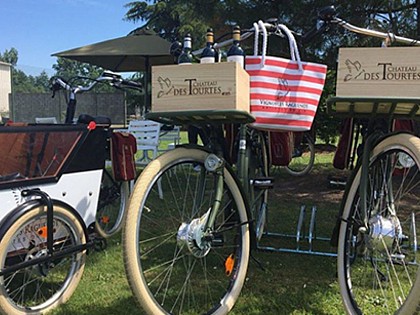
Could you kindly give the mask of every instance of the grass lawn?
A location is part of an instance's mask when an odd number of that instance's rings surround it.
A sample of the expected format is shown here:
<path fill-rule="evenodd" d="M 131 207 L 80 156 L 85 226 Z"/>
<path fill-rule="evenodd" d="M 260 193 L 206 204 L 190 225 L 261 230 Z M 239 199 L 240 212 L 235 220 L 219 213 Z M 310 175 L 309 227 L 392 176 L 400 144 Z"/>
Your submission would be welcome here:
<path fill-rule="evenodd" d="M 339 293 L 336 275 L 336 258 L 330 257 L 286 253 L 254 251 L 252 255 L 261 265 L 263 269 L 251 258 L 247 279 L 240 297 L 231 314 L 262 314 L 266 315 L 289 314 L 344 314 Z M 306 204 L 309 210 L 314 204 L 318 211 L 317 236 L 330 236 L 338 209 L 342 191 L 328 186 L 327 176 L 336 172 L 331 165 L 332 154 L 326 154 L 316 158 L 316 167 L 311 174 L 304 178 L 294 178 L 287 175 L 281 169 L 275 171 L 276 182 L 275 187 L 270 193 L 270 227 L 282 229 L 291 234 L 296 233 L 296 224 L 301 205 Z M 86 315 L 123 314 L 143 314 L 134 301 L 125 276 L 121 249 L 120 234 L 109 240 L 107 249 L 101 252 L 93 252 L 88 256 L 84 274 L 81 282 L 71 299 L 64 305 L 52 312 L 52 314 Z M 283 245 L 293 249 L 297 246 L 293 239 Z M 328 243 L 324 242 L 323 249 L 330 250 Z M 309 224 L 307 222 L 304 228 L 308 229 Z M 306 248 L 307 244 L 302 244 L 302 248 Z M 310 216 L 308 211 L 306 223 Z"/>

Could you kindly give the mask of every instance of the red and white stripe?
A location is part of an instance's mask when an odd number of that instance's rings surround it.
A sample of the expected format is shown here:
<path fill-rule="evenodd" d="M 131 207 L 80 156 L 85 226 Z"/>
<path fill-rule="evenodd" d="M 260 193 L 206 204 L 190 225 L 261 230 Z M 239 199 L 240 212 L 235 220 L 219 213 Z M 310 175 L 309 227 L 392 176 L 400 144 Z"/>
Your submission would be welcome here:
<path fill-rule="evenodd" d="M 255 116 L 256 120 L 254 127 L 271 130 L 281 130 L 304 131 L 310 129 L 314 118 L 322 91 L 325 83 L 327 66 L 323 65 L 305 62 L 301 62 L 302 70 L 300 70 L 297 62 L 285 58 L 265 56 L 264 65 L 261 64 L 262 56 L 250 56 L 246 58 L 246 70 L 250 76 L 250 85 L 251 113 Z"/>

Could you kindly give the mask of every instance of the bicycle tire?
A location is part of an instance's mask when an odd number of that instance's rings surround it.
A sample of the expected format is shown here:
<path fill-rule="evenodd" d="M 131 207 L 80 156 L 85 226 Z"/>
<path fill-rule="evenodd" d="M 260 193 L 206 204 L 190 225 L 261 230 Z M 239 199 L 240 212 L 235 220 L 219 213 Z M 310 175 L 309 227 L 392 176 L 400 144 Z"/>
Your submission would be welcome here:
<path fill-rule="evenodd" d="M 290 163 L 285 167 L 286 172 L 294 176 L 304 176 L 308 174 L 312 169 L 314 164 L 315 158 L 315 149 L 314 140 L 306 133 L 304 133 L 301 143 L 297 146 L 294 149 Z"/>
<path fill-rule="evenodd" d="M 0 277 L 0 313 L 17 315 L 46 313 L 69 299 L 78 285 L 84 270 L 86 252 L 82 251 L 62 258 L 51 260 L 37 265 L 24 268 Z M 36 206 L 23 214 L 8 229 L 0 243 L 0 261 L 2 269 L 20 262 L 47 255 L 45 240 L 46 231 L 41 229 L 46 226 L 46 206 Z M 64 250 L 69 246 L 85 244 L 86 240 L 83 228 L 77 217 L 69 210 L 62 206 L 54 205 L 54 248 Z"/>
<path fill-rule="evenodd" d="M 359 191 L 361 183 L 361 167 L 359 166 L 350 188 L 344 205 L 339 234 L 338 253 L 338 274 L 340 290 L 344 307 L 348 314 L 417 314 L 420 307 L 420 275 L 419 268 L 420 256 L 418 252 L 417 237 L 420 233 L 420 184 L 420 139 L 410 134 L 398 134 L 386 137 L 375 146 L 370 157 L 369 164 L 367 192 L 367 204 L 368 224 L 367 229 L 362 221 L 363 216 L 360 212 L 360 200 Z"/>
<path fill-rule="evenodd" d="M 198 234 L 213 201 L 215 188 L 213 174 L 204 170 L 203 163 L 210 153 L 195 149 L 177 148 L 153 160 L 142 172 L 133 191 L 123 231 L 123 255 L 127 278 L 136 301 L 147 313 L 155 315 L 162 314 L 225 314 L 232 309 L 239 295 L 245 280 L 249 258 L 250 242 L 249 226 L 243 197 L 231 173 L 226 167 L 223 171 L 225 188 L 221 201 L 221 210 L 217 216 L 211 240 L 203 240 Z"/>
<path fill-rule="evenodd" d="M 129 198 L 129 182 L 125 181 L 117 182 L 113 179 L 112 175 L 104 171 L 101 186 L 98 206 L 96 215 L 95 228 L 96 232 L 103 238 L 108 238 L 116 234 L 121 230 L 126 214 L 126 210 Z"/>

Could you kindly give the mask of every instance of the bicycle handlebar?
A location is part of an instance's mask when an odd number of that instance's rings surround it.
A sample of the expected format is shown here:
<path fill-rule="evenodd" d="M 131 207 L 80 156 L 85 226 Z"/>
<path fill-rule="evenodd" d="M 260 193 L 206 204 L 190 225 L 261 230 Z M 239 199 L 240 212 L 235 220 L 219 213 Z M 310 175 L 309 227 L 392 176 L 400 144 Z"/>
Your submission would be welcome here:
<path fill-rule="evenodd" d="M 72 86 L 62 78 L 58 77 L 53 78 L 51 90 L 52 88 L 53 93 L 52 97 L 54 98 L 56 91 L 63 89 L 69 92 L 69 98 L 67 106 L 67 110 L 66 114 L 65 123 L 72 123 L 74 117 L 76 105 L 76 95 L 90 90 L 98 83 L 109 83 L 111 86 L 122 89 L 125 88 L 129 88 L 138 90 L 142 90 L 142 85 L 136 82 L 122 79 L 120 74 L 107 71 L 104 71 L 99 77 L 95 79 L 87 77 L 75 77 L 75 78 L 91 80 L 94 82 L 86 86 Z"/>
<path fill-rule="evenodd" d="M 354 33 L 356 33 L 384 39 L 390 39 L 392 43 L 393 42 L 397 42 L 406 44 L 411 45 L 420 46 L 420 41 L 418 40 L 408 38 L 400 36 L 398 36 L 390 32 L 391 33 L 386 33 L 373 30 L 359 27 L 353 25 L 337 17 L 334 17 L 330 22 L 338 25 Z"/>
<path fill-rule="evenodd" d="M 52 82 L 53 98 L 56 91 L 62 89 L 68 90 L 71 94 L 79 94 L 84 92 L 89 91 L 98 83 L 108 83 L 112 86 L 119 88 L 130 88 L 140 90 L 142 89 L 142 84 L 133 81 L 127 80 L 122 79 L 119 74 L 107 71 L 104 71 L 99 77 L 95 79 L 87 77 L 76 77 L 82 79 L 92 80 L 93 81 L 90 85 L 86 86 L 72 86 L 63 79 L 59 77 L 55 77 Z"/>
<path fill-rule="evenodd" d="M 420 40 L 412 39 L 396 35 L 392 33 L 386 33 L 365 28 L 355 26 L 336 16 L 336 11 L 334 6 L 327 6 L 318 11 L 318 22 L 322 22 L 321 24 L 316 26 L 305 34 L 297 34 L 304 42 L 308 42 L 314 37 L 322 32 L 330 25 L 338 25 L 351 32 L 384 39 L 384 40 L 388 39 L 392 42 L 397 42 L 410 45 L 420 46 Z M 269 21 L 263 22 L 269 34 L 274 34 L 284 38 L 285 36 L 278 27 L 277 19 L 275 19 L 275 22 Z M 254 27 L 251 28 L 244 31 L 241 35 L 241 41 L 246 39 L 254 35 L 255 31 Z M 225 47 L 230 45 L 233 43 L 233 39 L 229 39 L 213 45 L 215 49 Z M 205 48 L 201 48 L 192 52 L 193 55 L 200 55 Z"/>

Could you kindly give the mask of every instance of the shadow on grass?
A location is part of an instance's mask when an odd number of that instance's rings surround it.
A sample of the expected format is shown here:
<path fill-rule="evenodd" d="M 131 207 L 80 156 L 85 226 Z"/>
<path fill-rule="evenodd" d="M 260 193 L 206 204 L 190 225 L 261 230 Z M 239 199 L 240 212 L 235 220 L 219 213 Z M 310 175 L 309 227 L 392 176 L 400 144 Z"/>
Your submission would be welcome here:
<path fill-rule="evenodd" d="M 104 315 L 117 314 L 121 315 L 130 314 L 144 314 L 137 306 L 134 301 L 132 297 L 127 297 L 123 298 L 115 297 L 111 304 L 106 306 L 96 303 L 92 303 L 84 305 L 83 309 L 76 307 L 71 304 L 66 304 L 60 307 L 60 312 L 55 312 L 52 314 L 73 315 Z"/>
<path fill-rule="evenodd" d="M 262 271 L 251 258 L 246 283 L 231 314 L 236 315 L 299 315 L 340 315 L 344 313 L 340 298 L 336 276 L 336 258 L 309 255 L 253 251 L 253 256 L 264 266 Z M 127 281 L 123 264 L 121 240 L 121 234 L 109 239 L 106 250 L 88 255 L 84 275 L 75 293 L 66 304 L 55 310 L 52 314 L 68 315 L 72 314 L 87 315 L 120 314 L 145 314 L 135 302 Z M 334 171 L 328 164 L 318 166 L 309 177 L 301 178 L 286 177 L 283 173 L 277 174 L 275 187 L 270 193 L 270 222 L 283 231 L 296 233 L 296 222 L 301 204 L 316 205 L 319 210 L 318 235 L 330 236 L 338 207 L 339 201 L 342 197 L 342 191 L 332 190 L 328 187 L 327 176 Z"/>
<path fill-rule="evenodd" d="M 236 315 L 273 315 L 300 314 L 327 315 L 344 314 L 341 304 L 336 277 L 336 263 L 335 258 L 294 254 L 257 252 L 253 251 L 253 255 L 263 265 L 264 271 L 251 259 L 246 282 L 239 298 L 231 314 Z M 125 279 L 113 277 L 104 280 L 102 284 L 92 283 L 85 276 L 85 281 L 67 304 L 60 307 L 54 314 L 68 315 L 72 314 L 87 315 L 119 314 L 123 315 L 136 314 L 145 314 L 136 304 Z M 86 287 L 93 284 L 92 288 L 86 291 Z M 89 265 L 89 269 L 95 266 Z"/>

